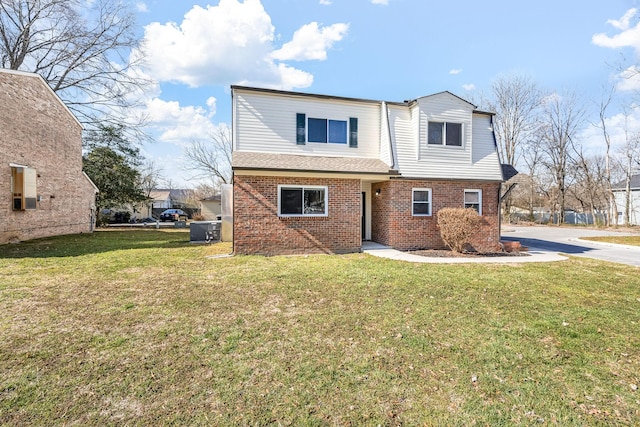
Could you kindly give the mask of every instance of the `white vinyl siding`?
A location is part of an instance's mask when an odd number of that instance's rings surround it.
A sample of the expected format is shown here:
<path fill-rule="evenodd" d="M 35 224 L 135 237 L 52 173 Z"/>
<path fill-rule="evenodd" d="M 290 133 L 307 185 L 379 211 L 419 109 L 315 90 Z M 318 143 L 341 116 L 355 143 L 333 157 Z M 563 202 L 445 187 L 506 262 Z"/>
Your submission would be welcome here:
<path fill-rule="evenodd" d="M 277 95 L 266 93 L 250 93 L 241 89 L 234 92 L 234 151 L 245 151 L 290 154 L 370 158 L 380 158 L 380 102 L 363 102 L 316 98 L 312 96 Z M 358 147 L 351 147 L 347 144 L 296 143 L 296 115 L 299 113 L 305 114 L 307 118 L 323 118 L 349 122 L 350 118 L 358 118 Z"/>
<path fill-rule="evenodd" d="M 491 115 L 473 112 L 475 106 L 447 92 L 424 97 L 410 103 L 391 103 L 354 100 L 299 94 L 254 91 L 237 87 L 234 91 L 233 138 L 234 151 L 241 151 L 312 156 L 372 158 L 381 160 L 398 170 L 402 177 L 415 178 L 502 181 L 502 176 L 500 164 L 491 126 Z M 297 117 L 304 114 L 304 118 L 324 118 L 349 122 L 349 118 L 358 118 L 357 148 L 348 144 L 314 143 L 307 140 L 297 141 Z M 428 121 L 461 124 L 462 146 L 453 146 L 428 144 Z"/>
<path fill-rule="evenodd" d="M 473 106 L 446 92 L 418 99 L 410 109 L 399 106 L 391 106 L 392 116 L 391 124 L 393 137 L 396 143 L 398 168 L 403 176 L 413 178 L 458 179 L 475 179 L 502 181 L 502 176 L 498 155 L 494 144 L 489 115 L 473 113 Z M 438 122 L 462 123 L 462 146 L 428 145 L 428 124 L 430 120 Z M 411 132 L 411 136 L 406 135 Z"/>
<path fill-rule="evenodd" d="M 473 117 L 473 131 L 472 136 L 474 145 L 472 155 L 472 161 L 474 170 L 483 177 L 490 179 L 501 180 L 502 176 L 500 162 L 491 126 L 491 116 L 484 114 L 475 114 Z"/>

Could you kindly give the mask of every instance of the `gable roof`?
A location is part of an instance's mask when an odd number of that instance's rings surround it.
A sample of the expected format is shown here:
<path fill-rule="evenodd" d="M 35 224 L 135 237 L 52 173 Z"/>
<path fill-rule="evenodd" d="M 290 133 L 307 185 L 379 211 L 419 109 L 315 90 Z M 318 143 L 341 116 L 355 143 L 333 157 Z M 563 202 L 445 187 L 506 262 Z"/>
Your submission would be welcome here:
<path fill-rule="evenodd" d="M 638 189 L 640 189 L 640 174 L 636 174 L 631 176 L 630 188 L 633 190 Z M 624 180 L 612 185 L 612 190 L 625 190 L 626 188 L 626 182 L 627 181 Z"/>
<path fill-rule="evenodd" d="M 332 157 L 297 155 L 278 154 L 251 152 L 233 152 L 232 165 L 232 170 L 282 170 L 304 172 L 360 173 L 373 174 L 397 175 L 398 173 L 381 160 L 370 158 Z"/>
<path fill-rule="evenodd" d="M 49 85 L 39 74 L 15 70 L 0 68 L 0 74 L 4 74 L 17 76 L 25 78 L 34 78 L 39 79 L 42 84 L 50 93 L 63 107 L 80 127 L 85 128 L 75 115 L 62 100 L 57 94 Z"/>

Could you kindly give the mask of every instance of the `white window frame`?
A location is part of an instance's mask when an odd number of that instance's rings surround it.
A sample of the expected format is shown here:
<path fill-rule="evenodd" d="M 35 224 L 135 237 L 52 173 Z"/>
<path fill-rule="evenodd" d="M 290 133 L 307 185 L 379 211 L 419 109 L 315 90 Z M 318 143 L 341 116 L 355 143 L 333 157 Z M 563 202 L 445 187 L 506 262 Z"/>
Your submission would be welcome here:
<path fill-rule="evenodd" d="M 411 203 L 412 216 L 427 217 L 432 216 L 433 209 L 432 202 L 432 188 L 412 188 L 412 205 Z M 428 214 L 415 213 L 414 207 L 416 203 L 428 204 L 429 210 Z M 417 191 L 428 192 L 428 201 L 415 201 L 415 192 Z"/>
<path fill-rule="evenodd" d="M 439 120 L 428 120 L 427 124 L 426 135 L 426 143 L 427 147 L 446 147 L 454 149 L 460 149 L 464 148 L 465 142 L 464 134 L 465 130 L 464 123 L 460 122 Z M 460 125 L 460 145 L 447 145 L 446 140 L 447 124 L 456 124 Z M 442 124 L 442 138 L 440 144 L 429 144 L 429 125 L 432 123 Z"/>
<path fill-rule="evenodd" d="M 329 208 L 328 201 L 328 186 L 301 185 L 291 184 L 292 185 L 282 184 L 278 186 L 278 193 L 277 197 L 278 211 L 278 217 L 327 217 Z M 305 214 L 303 205 L 303 213 L 299 214 L 282 214 L 281 197 L 283 187 L 285 189 L 298 189 L 302 190 L 303 198 L 303 204 L 304 202 L 304 190 L 324 190 L 324 200 L 325 212 L 322 214 Z"/>
<path fill-rule="evenodd" d="M 482 216 L 482 190 L 478 189 L 465 189 L 464 192 L 463 200 L 463 204 L 464 208 L 474 208 L 471 206 L 466 206 L 468 205 L 472 205 L 472 203 L 467 203 L 466 198 L 467 193 L 477 193 L 478 195 L 478 214 Z"/>

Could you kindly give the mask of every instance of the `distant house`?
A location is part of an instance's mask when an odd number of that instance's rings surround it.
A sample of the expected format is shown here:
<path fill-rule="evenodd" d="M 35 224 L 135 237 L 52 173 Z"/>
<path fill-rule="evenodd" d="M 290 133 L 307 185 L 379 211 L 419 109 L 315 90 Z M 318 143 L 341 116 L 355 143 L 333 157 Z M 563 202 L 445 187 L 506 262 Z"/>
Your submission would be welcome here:
<path fill-rule="evenodd" d="M 473 208 L 482 216 L 482 229 L 471 243 L 475 249 L 486 251 L 497 250 L 500 238 L 499 211 L 500 188 L 504 179 L 493 130 L 493 114 L 479 110 L 471 103 L 449 92 L 443 92 L 404 102 L 391 102 L 255 88 L 232 86 L 233 245 L 235 254 L 341 253 L 361 251 L 362 241 L 370 240 L 402 250 L 444 247 L 437 225 L 437 212 L 444 207 Z"/>
<path fill-rule="evenodd" d="M 631 175 L 630 183 L 629 202 L 629 225 L 640 225 L 640 174 Z M 613 185 L 612 188 L 615 198 L 616 205 L 618 213 L 618 224 L 623 225 L 627 225 L 625 222 L 626 198 L 626 181 L 622 181 Z"/>
<path fill-rule="evenodd" d="M 56 235 L 92 232 L 95 218 L 95 196 L 98 190 L 82 169 L 82 125 L 42 78 L 36 74 L 0 69 L 0 219 L 0 244 Z"/>
<path fill-rule="evenodd" d="M 216 220 L 220 219 L 221 215 L 221 195 L 216 195 L 200 200 L 200 212 L 205 220 Z"/>

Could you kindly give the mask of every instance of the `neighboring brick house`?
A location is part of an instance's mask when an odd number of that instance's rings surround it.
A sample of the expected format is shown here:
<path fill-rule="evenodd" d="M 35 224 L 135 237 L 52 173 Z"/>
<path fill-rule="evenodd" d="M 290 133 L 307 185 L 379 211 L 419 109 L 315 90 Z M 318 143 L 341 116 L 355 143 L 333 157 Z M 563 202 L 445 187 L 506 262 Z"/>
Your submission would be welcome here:
<path fill-rule="evenodd" d="M 232 86 L 233 117 L 232 122 L 234 209 L 234 253 L 242 254 L 348 253 L 360 251 L 363 241 L 370 240 L 402 250 L 444 247 L 437 226 L 437 212 L 444 207 L 472 207 L 482 215 L 482 230 L 471 244 L 479 251 L 492 251 L 500 248 L 499 197 L 503 176 L 493 129 L 493 114 L 477 110 L 474 105 L 446 91 L 406 102 L 390 102 Z"/>
<path fill-rule="evenodd" d="M 56 235 L 92 232 L 94 223 L 96 187 L 82 171 L 82 125 L 40 76 L 36 74 L 0 69 L 0 244 Z"/>

